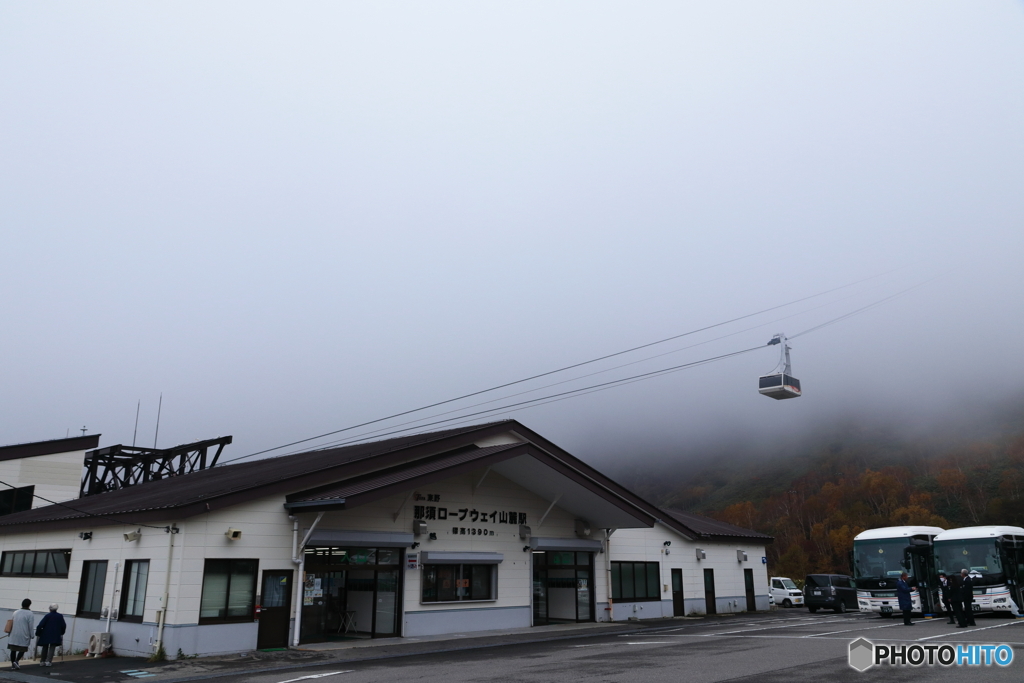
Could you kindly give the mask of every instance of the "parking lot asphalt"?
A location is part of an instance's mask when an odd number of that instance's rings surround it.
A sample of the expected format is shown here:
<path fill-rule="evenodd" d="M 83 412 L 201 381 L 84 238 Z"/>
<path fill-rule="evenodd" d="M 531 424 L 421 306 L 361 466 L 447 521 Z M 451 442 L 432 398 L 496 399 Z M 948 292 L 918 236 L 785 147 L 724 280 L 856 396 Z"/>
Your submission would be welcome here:
<path fill-rule="evenodd" d="M 746 614 L 690 620 L 663 620 L 540 638 L 523 637 L 434 642 L 429 647 L 399 640 L 385 648 L 309 653 L 283 653 L 279 658 L 179 662 L 153 666 L 141 660 L 119 659 L 72 662 L 45 671 L 30 665 L 20 674 L 1 672 L 0 679 L 32 683 L 46 678 L 81 683 L 116 683 L 142 679 L 159 683 L 196 680 L 257 683 L 292 683 L 322 679 L 324 683 L 352 683 L 422 681 L 531 683 L 545 681 L 692 681 L 698 683 L 724 681 L 763 681 L 772 682 L 893 680 L 949 680 L 1020 681 L 1024 672 L 1024 621 L 991 616 L 978 617 L 976 628 L 958 629 L 941 619 L 916 619 L 913 627 L 905 627 L 900 620 L 861 614 L 812 614 L 794 608 L 767 614 Z M 862 637 L 878 644 L 1009 644 L 1016 654 L 1011 666 L 892 667 L 873 667 L 862 673 L 847 666 L 848 643 Z"/>

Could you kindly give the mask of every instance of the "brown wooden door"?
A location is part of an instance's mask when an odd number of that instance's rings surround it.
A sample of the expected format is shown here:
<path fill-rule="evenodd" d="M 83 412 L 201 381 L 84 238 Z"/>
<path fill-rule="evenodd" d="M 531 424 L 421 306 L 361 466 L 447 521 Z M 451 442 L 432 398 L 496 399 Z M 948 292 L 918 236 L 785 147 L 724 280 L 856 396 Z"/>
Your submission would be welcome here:
<path fill-rule="evenodd" d="M 685 616 L 685 605 L 683 589 L 682 572 L 681 568 L 672 568 L 671 572 L 672 588 L 673 612 L 674 616 Z"/>
<path fill-rule="evenodd" d="M 752 612 L 757 611 L 754 584 L 753 569 L 749 568 L 745 568 L 744 573 L 746 600 L 746 610 Z"/>
<path fill-rule="evenodd" d="M 263 572 L 261 596 L 261 608 L 257 642 L 257 649 L 284 648 L 288 646 L 289 624 L 291 616 L 292 570 L 268 570 Z"/>
<path fill-rule="evenodd" d="M 714 569 L 703 569 L 705 589 L 706 614 L 716 614 L 717 610 L 714 577 Z"/>

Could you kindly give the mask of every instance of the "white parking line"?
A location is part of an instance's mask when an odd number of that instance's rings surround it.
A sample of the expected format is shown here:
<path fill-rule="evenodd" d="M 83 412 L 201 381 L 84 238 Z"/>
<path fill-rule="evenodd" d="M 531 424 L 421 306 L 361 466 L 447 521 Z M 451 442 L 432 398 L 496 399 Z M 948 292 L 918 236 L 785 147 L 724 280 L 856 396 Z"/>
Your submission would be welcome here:
<path fill-rule="evenodd" d="M 868 630 L 874 630 L 882 628 L 886 628 L 905 625 L 901 622 L 892 623 L 875 626 L 869 626 L 861 628 L 836 631 L 817 634 L 811 634 L 802 637 L 806 638 L 810 638 L 836 634 Z M 925 623 L 923 622 L 912 622 L 915 623 Z"/>
<path fill-rule="evenodd" d="M 756 626 L 760 628 L 748 629 L 740 629 L 715 633 L 710 635 L 733 633 L 739 633 L 747 631 L 769 630 L 773 628 L 787 628 L 814 624 L 833 623 L 839 621 L 862 621 L 868 618 L 854 615 L 848 616 L 835 615 L 826 618 L 805 616 L 784 618 L 772 620 L 772 626 L 761 626 L 757 623 L 747 624 L 743 626 Z M 650 637 L 658 637 L 662 634 L 668 634 L 679 631 L 691 629 L 695 627 L 713 628 L 723 625 L 703 623 L 662 630 L 648 636 L 644 634 L 624 634 L 617 637 L 633 637 L 637 636 Z M 797 622 L 793 623 L 780 624 L 777 622 Z"/>
<path fill-rule="evenodd" d="M 976 632 L 1013 625 L 1024 623 L 1021 621 L 1013 621 L 991 626 L 975 628 L 957 632 L 955 632 L 955 635 L 959 635 Z M 920 641 L 938 638 L 949 634 L 941 634 L 939 635 L 916 639 Z"/>
<path fill-rule="evenodd" d="M 834 617 L 826 621 L 821 619 L 813 618 L 805 619 L 798 623 L 769 626 L 752 629 L 740 629 L 732 631 L 723 631 L 707 635 L 727 635 L 739 633 L 798 627 L 813 624 L 829 623 L 841 619 L 847 619 L 843 617 Z"/>
<path fill-rule="evenodd" d="M 314 674 L 279 682 L 280 683 L 294 683 L 298 681 L 302 681 L 312 679 L 316 679 L 347 673 L 353 672 L 356 670 L 347 670 L 343 671 L 337 671 L 318 674 Z"/>

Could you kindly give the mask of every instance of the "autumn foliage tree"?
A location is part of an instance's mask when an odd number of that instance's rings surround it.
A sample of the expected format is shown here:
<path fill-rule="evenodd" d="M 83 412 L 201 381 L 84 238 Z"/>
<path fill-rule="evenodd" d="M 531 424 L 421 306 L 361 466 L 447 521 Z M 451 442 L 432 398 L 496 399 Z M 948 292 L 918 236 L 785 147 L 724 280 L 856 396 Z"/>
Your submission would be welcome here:
<path fill-rule="evenodd" d="M 849 573 L 853 537 L 863 530 L 888 526 L 923 525 L 950 528 L 981 524 L 1006 524 L 1024 526 L 1024 436 L 1018 436 L 1002 444 L 981 442 L 938 455 L 920 451 L 889 458 L 889 463 L 866 464 L 867 458 L 844 458 L 842 453 L 825 453 L 799 474 L 786 479 L 770 471 L 764 476 L 778 482 L 768 490 L 758 481 L 749 482 L 759 495 L 734 500 L 718 508 L 701 506 L 701 499 L 714 494 L 714 486 L 694 482 L 687 488 L 689 508 L 727 522 L 774 536 L 767 550 L 770 573 L 802 578 L 807 572 Z"/>

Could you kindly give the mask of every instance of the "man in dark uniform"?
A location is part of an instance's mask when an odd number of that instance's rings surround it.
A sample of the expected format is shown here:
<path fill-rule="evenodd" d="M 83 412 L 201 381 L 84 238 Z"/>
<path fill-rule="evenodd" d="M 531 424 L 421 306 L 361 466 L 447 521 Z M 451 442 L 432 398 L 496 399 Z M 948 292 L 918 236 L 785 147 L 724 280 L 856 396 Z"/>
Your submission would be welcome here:
<path fill-rule="evenodd" d="M 914 625 L 911 619 L 911 615 L 913 606 L 912 601 L 911 588 L 908 581 L 909 577 L 907 573 L 903 572 L 897 581 L 896 587 L 899 606 L 903 614 L 904 625 Z"/>
<path fill-rule="evenodd" d="M 953 624 L 957 623 L 955 619 L 955 613 L 951 596 L 952 589 L 952 585 L 945 572 L 938 572 L 939 581 L 939 585 L 941 602 L 947 617 L 949 619 L 948 624 Z"/>
<path fill-rule="evenodd" d="M 973 611 L 974 594 L 973 585 L 973 580 L 966 568 L 961 570 L 961 594 L 962 608 L 964 616 L 965 626 L 976 626 Z"/>
<path fill-rule="evenodd" d="M 955 572 L 947 576 L 950 587 L 950 598 L 954 614 L 958 627 L 966 628 L 967 622 L 964 613 L 961 593 L 962 589 L 962 585 L 959 573 Z"/>

